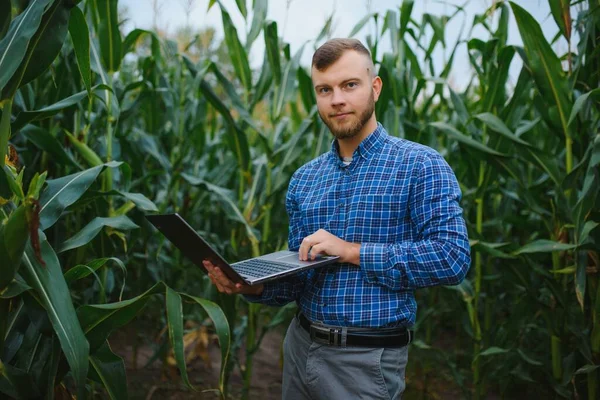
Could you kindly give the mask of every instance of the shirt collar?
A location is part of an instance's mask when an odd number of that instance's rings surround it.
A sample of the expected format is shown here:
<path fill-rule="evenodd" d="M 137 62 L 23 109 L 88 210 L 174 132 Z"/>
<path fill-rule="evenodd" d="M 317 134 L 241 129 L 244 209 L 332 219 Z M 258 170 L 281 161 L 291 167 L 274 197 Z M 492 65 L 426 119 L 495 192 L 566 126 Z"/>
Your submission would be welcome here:
<path fill-rule="evenodd" d="M 352 157 L 354 162 L 359 156 L 367 160 L 377 153 L 383 144 L 387 135 L 385 128 L 378 122 L 375 130 L 362 141 L 354 152 Z M 339 152 L 339 146 L 336 138 L 332 141 L 330 154 L 340 165 L 342 162 Z"/>

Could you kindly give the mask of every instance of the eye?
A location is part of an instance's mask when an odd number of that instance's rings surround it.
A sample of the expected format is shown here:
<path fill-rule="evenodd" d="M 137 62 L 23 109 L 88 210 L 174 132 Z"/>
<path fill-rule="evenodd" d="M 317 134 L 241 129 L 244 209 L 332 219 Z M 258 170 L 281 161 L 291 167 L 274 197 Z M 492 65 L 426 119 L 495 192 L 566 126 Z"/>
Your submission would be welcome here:
<path fill-rule="evenodd" d="M 318 89 L 318 93 L 321 94 L 325 94 L 329 92 L 329 88 L 326 87 L 322 87 Z"/>
<path fill-rule="evenodd" d="M 348 84 L 347 82 L 347 87 L 352 89 L 353 88 L 357 87 L 358 85 L 358 83 L 356 82 L 349 82 Z"/>

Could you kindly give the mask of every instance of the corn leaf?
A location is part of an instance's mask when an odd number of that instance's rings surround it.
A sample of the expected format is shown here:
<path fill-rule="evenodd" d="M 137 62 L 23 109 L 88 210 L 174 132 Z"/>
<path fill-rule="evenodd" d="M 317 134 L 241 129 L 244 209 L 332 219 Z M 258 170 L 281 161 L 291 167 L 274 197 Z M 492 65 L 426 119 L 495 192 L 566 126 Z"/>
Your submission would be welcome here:
<path fill-rule="evenodd" d="M 40 264 L 31 245 L 28 245 L 24 256 L 24 266 L 21 271 L 24 278 L 28 285 L 33 287 L 46 310 L 55 332 L 58 337 L 66 359 L 71 369 L 71 373 L 77 385 L 80 396 L 85 390 L 85 386 L 88 370 L 89 345 L 84 335 L 76 315 L 68 287 L 63 276 L 60 264 L 56 255 L 42 231 L 39 230 L 41 256 L 46 266 Z"/>
<path fill-rule="evenodd" d="M 37 31 L 41 21 L 46 6 L 55 2 L 55 0 L 32 0 L 26 9 L 11 22 L 7 33 L 0 42 L 0 92 L 2 92 L 6 85 L 16 72 L 25 56 L 28 49 L 28 45 L 31 39 Z M 10 1 L 8 7 L 10 10 Z M 8 96 L 0 99 L 8 98 Z"/>
<path fill-rule="evenodd" d="M 41 208 L 40 215 L 40 228 L 44 230 L 52 226 L 58 219 L 64 210 L 80 198 L 106 167 L 113 168 L 120 166 L 122 163 L 113 161 L 102 165 L 56 179 L 47 181 L 47 187 L 40 199 Z"/>
<path fill-rule="evenodd" d="M 247 37 L 246 44 L 246 49 L 249 50 L 256 39 L 259 35 L 262 29 L 267 16 L 268 4 L 268 0 L 253 0 L 253 18 L 250 30 Z"/>
<path fill-rule="evenodd" d="M 113 353 L 108 342 L 105 342 L 100 348 L 89 357 L 90 365 L 90 376 L 103 385 L 106 389 L 110 399 L 114 400 L 127 399 L 128 395 L 126 372 L 123 359 Z"/>
<path fill-rule="evenodd" d="M 96 217 L 91 221 L 80 231 L 64 242 L 57 248 L 57 252 L 59 253 L 86 245 L 95 238 L 100 231 L 105 227 L 109 227 L 120 230 L 130 230 L 139 228 L 139 226 L 132 222 L 128 217 L 121 215 L 122 216 L 104 218 L 100 217 Z"/>
<path fill-rule="evenodd" d="M 562 68 L 560 60 L 544 37 L 539 24 L 529 13 L 515 3 L 510 2 L 524 45 L 524 51 L 527 56 L 524 61 L 530 69 L 537 87 L 544 99 L 548 102 L 548 106 L 556 106 L 560 123 L 560 127 L 566 139 L 571 137 L 568 121 L 572 106 L 568 82 Z"/>
<path fill-rule="evenodd" d="M 239 39 L 237 31 L 228 13 L 223 6 L 221 8 L 222 18 L 225 35 L 225 42 L 237 76 L 248 94 L 251 90 L 252 86 L 252 76 L 247 54 Z"/>
<path fill-rule="evenodd" d="M 551 252 L 556 251 L 564 251 L 573 249 L 578 246 L 574 244 L 564 243 L 543 239 L 539 239 L 529 243 L 517 250 L 512 253 L 514 255 L 524 254 L 539 253 Z"/>
<path fill-rule="evenodd" d="M 71 15 L 69 21 L 69 30 L 77 60 L 78 67 L 83 81 L 88 92 L 91 96 L 91 78 L 90 55 L 90 48 L 89 29 L 84 15 L 80 8 L 74 7 L 71 11 Z"/>
<path fill-rule="evenodd" d="M 95 19 L 98 35 L 100 47 L 100 52 L 103 64 L 105 68 L 108 72 L 115 72 L 119 70 L 120 65 L 122 58 L 122 39 L 120 34 L 117 8 L 118 0 L 94 0 Z"/>

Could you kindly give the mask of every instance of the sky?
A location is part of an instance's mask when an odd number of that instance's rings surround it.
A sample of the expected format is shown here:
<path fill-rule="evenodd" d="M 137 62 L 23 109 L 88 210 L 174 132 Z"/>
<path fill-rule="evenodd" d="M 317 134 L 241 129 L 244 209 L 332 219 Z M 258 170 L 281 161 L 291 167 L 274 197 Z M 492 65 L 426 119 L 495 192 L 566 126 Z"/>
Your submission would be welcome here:
<path fill-rule="evenodd" d="M 331 14 L 334 14 L 333 37 L 347 37 L 358 22 L 369 12 L 377 12 L 384 16 L 387 10 L 396 10 L 398 15 L 402 0 L 270 0 L 266 19 L 277 21 L 279 35 L 290 45 L 292 55 L 305 43 L 309 43 L 302 55 L 301 64 L 306 66 L 310 65 L 315 40 Z M 211 27 L 215 28 L 220 39 L 223 35 L 220 9 L 216 4 L 207 12 L 209 0 L 120 0 L 120 6 L 127 8 L 129 19 L 123 26 L 125 33 L 135 28 L 152 29 L 155 18 L 152 5 L 156 1 L 160 6 L 160 12 L 156 18 L 158 27 L 170 34 L 174 34 L 177 28 L 188 23 L 194 28 Z M 438 74 L 451 53 L 452 47 L 458 38 L 464 21 L 466 27 L 461 38 L 467 40 L 473 37 L 488 40 L 489 34 L 481 27 L 475 29 L 470 37 L 466 36 L 476 14 L 481 14 L 492 5 L 493 0 L 446 0 L 442 2 L 435 0 L 415 0 L 412 18 L 420 22 L 424 13 L 439 15 L 451 15 L 455 9 L 454 5 L 465 5 L 465 13 L 450 21 L 445 31 L 448 46 L 445 50 L 439 46 L 434 54 L 434 60 Z M 513 0 L 525 9 L 539 22 L 546 37 L 550 39 L 558 32 L 558 28 L 550 13 L 548 0 Z M 473 72 L 470 66 L 465 45 L 461 45 L 457 51 L 452 72 L 449 79 L 457 90 L 465 86 Z M 243 43 L 252 23 L 252 0 L 246 0 L 249 15 L 246 23 L 237 6 L 235 0 L 221 0 L 236 26 Z M 254 43 L 250 55 L 250 62 L 253 68 L 258 68 L 262 64 L 264 51 L 264 40 L 261 34 Z M 509 25 L 509 44 L 522 45 L 516 22 L 511 14 Z M 515 83 L 522 65 L 519 57 L 515 56 L 510 72 L 509 84 Z M 369 22 L 355 37 L 364 41 L 368 33 L 374 31 L 374 24 Z M 379 55 L 390 48 L 388 33 L 380 44 Z M 563 55 L 567 49 L 566 41 L 561 40 L 553 48 Z M 190 1 L 195 6 L 187 17 L 184 5 Z"/>

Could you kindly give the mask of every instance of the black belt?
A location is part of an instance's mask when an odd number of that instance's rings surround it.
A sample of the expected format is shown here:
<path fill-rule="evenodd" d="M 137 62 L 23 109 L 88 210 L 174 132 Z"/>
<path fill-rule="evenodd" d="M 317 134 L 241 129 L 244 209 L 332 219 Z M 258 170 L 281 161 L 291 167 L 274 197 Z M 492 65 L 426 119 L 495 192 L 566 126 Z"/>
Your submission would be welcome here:
<path fill-rule="evenodd" d="M 344 347 L 348 346 L 381 347 L 403 347 L 411 342 L 412 332 L 405 327 L 397 328 L 387 328 L 378 330 L 362 329 L 357 329 L 341 327 L 332 327 L 311 323 L 302 313 L 298 313 L 298 317 L 301 327 L 308 332 L 314 342 L 334 346 Z"/>

